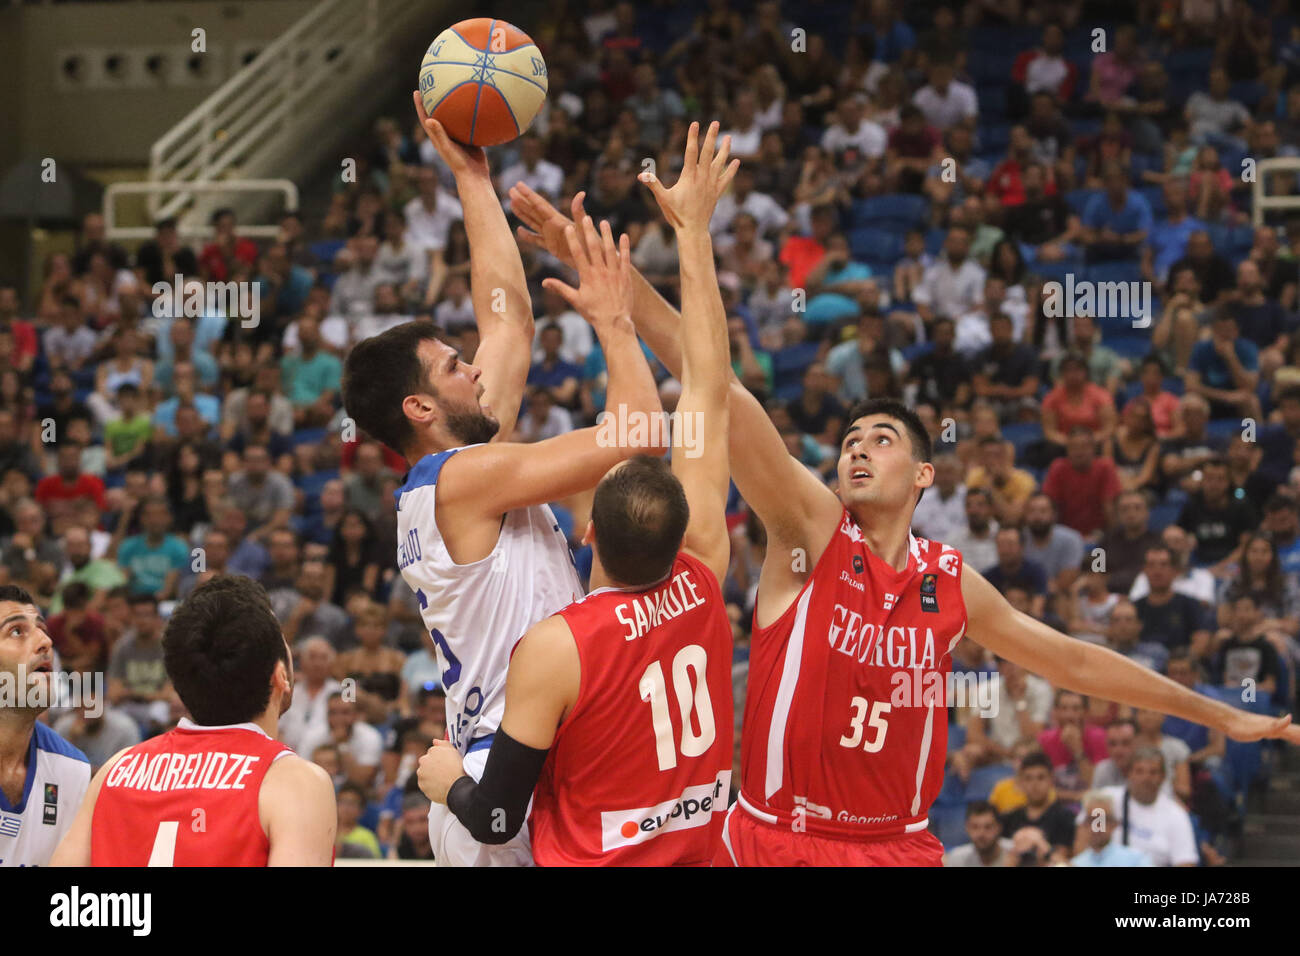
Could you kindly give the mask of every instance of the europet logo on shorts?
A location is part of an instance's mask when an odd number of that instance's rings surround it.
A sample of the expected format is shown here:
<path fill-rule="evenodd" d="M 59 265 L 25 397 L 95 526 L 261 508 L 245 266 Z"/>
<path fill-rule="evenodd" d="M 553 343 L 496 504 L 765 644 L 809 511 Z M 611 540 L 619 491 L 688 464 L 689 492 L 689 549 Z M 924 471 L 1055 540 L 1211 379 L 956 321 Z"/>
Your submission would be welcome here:
<path fill-rule="evenodd" d="M 714 782 L 685 788 L 681 796 L 651 807 L 601 813 L 602 852 L 643 843 L 662 833 L 707 826 L 711 822 L 713 813 L 724 813 L 727 809 L 731 770 L 720 771 Z"/>
<path fill-rule="evenodd" d="M 47 671 L 28 671 L 21 665 L 16 672 L 0 672 L 0 710 L 9 709 L 33 710 L 42 712 L 51 708 L 69 708 L 82 711 L 86 717 L 97 718 L 103 715 L 105 698 L 104 675 L 100 672 L 51 673 Z"/>
<path fill-rule="evenodd" d="M 979 672 L 960 672 L 949 671 L 946 675 L 936 670 L 926 670 L 922 668 L 907 668 L 895 671 L 891 676 L 892 691 L 889 704 L 894 708 L 919 707 L 974 709 L 982 718 L 993 718 L 998 712 L 1000 682 L 996 675 Z"/>
<path fill-rule="evenodd" d="M 631 410 L 621 403 L 613 412 L 603 411 L 597 415 L 597 442 L 600 447 L 620 447 L 643 448 L 662 447 L 671 437 L 671 448 L 683 450 L 686 458 L 698 458 L 702 453 L 702 412 L 679 412 L 650 414 L 639 410 Z"/>
<path fill-rule="evenodd" d="M 1133 328 L 1149 328 L 1152 315 L 1152 294 L 1151 283 L 1143 281 L 1127 281 L 1095 282 L 1087 280 L 1075 281 L 1074 273 L 1066 273 L 1065 282 L 1049 281 L 1043 284 L 1043 311 L 1047 318 L 1073 318 L 1080 315 L 1090 316 L 1099 319 L 1131 319 Z"/>
<path fill-rule="evenodd" d="M 206 315 L 222 316 L 239 319 L 242 328 L 256 328 L 260 322 L 260 285 L 256 282 L 205 282 L 195 279 L 185 280 L 182 275 L 176 274 L 172 283 L 161 281 L 154 284 L 152 290 L 155 296 L 152 307 L 154 316 L 160 318 L 200 317 Z"/>

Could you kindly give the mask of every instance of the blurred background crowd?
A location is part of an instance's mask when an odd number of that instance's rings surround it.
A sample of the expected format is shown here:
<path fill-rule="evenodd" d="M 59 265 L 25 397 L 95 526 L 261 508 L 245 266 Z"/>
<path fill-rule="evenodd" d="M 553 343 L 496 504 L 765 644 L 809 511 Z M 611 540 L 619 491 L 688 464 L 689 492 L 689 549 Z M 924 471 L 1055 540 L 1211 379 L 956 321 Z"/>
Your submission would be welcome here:
<path fill-rule="evenodd" d="M 1264 712 L 1293 709 L 1300 616 L 1300 338 L 1296 333 L 1300 211 L 1252 221 L 1250 160 L 1300 155 L 1300 20 L 1283 0 L 1023 0 L 610 3 L 558 2 L 543 22 L 521 24 L 541 45 L 549 70 L 549 99 L 527 135 L 489 155 L 501 194 L 522 180 L 563 208 L 581 190 L 589 213 L 630 236 L 635 264 L 672 300 L 679 269 L 672 234 L 635 178 L 649 161 L 671 183 L 689 121 L 720 119 L 743 166 L 712 222 L 736 374 L 764 403 L 792 454 L 832 484 L 845 410 L 861 397 L 902 397 L 920 412 L 936 443 L 936 481 L 918 507 L 914 531 L 959 548 L 1018 607 L 1079 638 L 1105 644 L 1194 689 Z M 106 671 L 111 707 L 97 720 L 70 712 L 55 723 L 95 764 L 182 715 L 163 672 L 160 633 L 172 604 L 213 573 L 244 573 L 264 583 L 296 656 L 299 685 L 282 737 L 337 778 L 342 855 L 429 857 L 414 762 L 445 725 L 435 647 L 396 571 L 393 496 L 406 468 L 401 457 L 349 429 L 339 398 L 341 360 L 354 342 L 416 317 L 431 317 L 470 362 L 476 349 L 466 235 L 452 180 L 404 105 L 394 106 L 352 150 L 357 176 L 305 182 L 302 212 L 284 215 L 274 241 L 245 239 L 233 212 L 215 213 L 213 240 L 189 246 L 168 220 L 131 248 L 109 240 L 99 213 L 84 216 L 76 253 L 49 257 L 40 289 L 0 288 L 0 576 L 40 596 L 65 671 Z M 1269 855 L 1263 789 L 1290 773 L 1270 745 L 1238 745 L 1197 726 L 1061 691 L 966 640 L 954 651 L 954 668 L 997 685 L 997 713 L 952 707 L 948 781 L 930 819 L 955 864 L 1206 864 Z M 545 253 L 523 246 L 538 326 L 517 441 L 538 441 L 593 422 L 604 405 L 605 363 L 588 325 L 539 282 L 565 270 Z M 724 587 L 735 624 L 737 693 L 742 695 L 763 528 L 732 494 L 733 563 Z M 254 328 L 217 312 L 158 318 L 153 285 L 183 280 L 257 282 L 262 315 Z M 1150 290 L 1150 307 L 1054 309 L 1044 283 L 1123 283 Z M 552 504 L 580 563 L 589 497 Z M 1123 803 L 1131 826 L 1102 830 L 1077 823 Z M 1300 193 L 1295 170 L 1271 173 L 1270 194 Z M 651 355 L 667 411 L 680 389 Z"/>

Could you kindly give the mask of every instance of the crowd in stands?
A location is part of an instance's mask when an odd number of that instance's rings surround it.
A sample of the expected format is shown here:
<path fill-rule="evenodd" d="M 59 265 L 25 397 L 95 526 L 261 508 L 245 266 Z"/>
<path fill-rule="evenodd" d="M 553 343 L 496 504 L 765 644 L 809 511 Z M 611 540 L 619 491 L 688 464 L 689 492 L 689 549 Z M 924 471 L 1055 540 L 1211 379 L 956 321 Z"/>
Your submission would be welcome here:
<path fill-rule="evenodd" d="M 549 65 L 549 98 L 527 134 L 489 155 L 501 195 L 521 180 L 563 208 L 581 190 L 588 213 L 630 236 L 635 265 L 672 300 L 679 270 L 672 234 L 635 176 L 650 162 L 671 183 L 689 121 L 719 118 L 743 165 L 712 223 L 736 375 L 763 401 L 793 456 L 832 483 L 846 408 L 863 397 L 899 396 L 920 412 L 939 452 L 913 531 L 959 548 L 1020 610 L 1235 705 L 1273 712 L 1293 709 L 1300 634 L 1300 215 L 1252 224 L 1250 160 L 1300 155 L 1300 21 L 1283 0 L 1047 0 L 726 2 L 562 3 L 545 23 L 525 24 Z M 111 705 L 99 719 L 70 712 L 56 726 L 95 763 L 182 716 L 161 663 L 165 614 L 199 582 L 224 571 L 261 580 L 295 652 L 299 683 L 282 737 L 337 779 L 342 855 L 428 858 L 427 805 L 411 770 L 445 723 L 436 648 L 395 565 L 393 494 L 407 467 L 399 455 L 351 431 L 339 398 L 341 360 L 354 342 L 416 317 L 432 317 L 468 361 L 476 350 L 467 240 L 453 181 L 411 116 L 381 117 L 352 153 L 358 174 L 321 199 L 322 217 L 284 214 L 275 240 L 251 242 L 229 209 L 214 214 L 211 237 L 191 246 L 170 220 L 134 250 L 110 240 L 98 213 L 85 216 L 74 253 L 49 256 L 40 288 L 0 290 L 0 576 L 39 595 L 65 671 L 106 671 Z M 954 670 L 997 685 L 997 713 L 952 706 L 948 780 L 930 818 L 954 865 L 1179 865 L 1221 862 L 1275 753 L 1185 722 L 1068 693 L 965 640 L 954 651 Z M 605 363 L 588 325 L 540 281 L 565 270 L 545 253 L 522 244 L 536 315 L 535 355 L 514 440 L 539 441 L 593 421 L 604 405 Z M 724 587 L 735 624 L 737 697 L 742 694 L 764 529 L 732 495 L 733 563 Z M 160 317 L 153 284 L 257 282 L 262 316 L 253 328 L 220 312 Z M 1050 284 L 1116 284 L 1134 295 L 1060 310 Z M 589 502 L 581 497 L 553 505 L 578 555 Z M 1270 194 L 1300 193 L 1295 170 L 1271 173 Z M 666 411 L 679 388 L 651 355 Z"/>

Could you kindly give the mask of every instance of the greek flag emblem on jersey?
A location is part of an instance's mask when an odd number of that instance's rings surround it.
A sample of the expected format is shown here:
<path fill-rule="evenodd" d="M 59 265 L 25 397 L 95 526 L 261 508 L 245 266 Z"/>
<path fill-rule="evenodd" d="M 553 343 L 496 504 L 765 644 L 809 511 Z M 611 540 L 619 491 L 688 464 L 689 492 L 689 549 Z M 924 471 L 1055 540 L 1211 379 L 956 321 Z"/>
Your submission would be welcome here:
<path fill-rule="evenodd" d="M 11 815 L 0 813 L 0 837 L 15 837 L 19 834 L 21 823 L 21 817 L 15 815 Z"/>

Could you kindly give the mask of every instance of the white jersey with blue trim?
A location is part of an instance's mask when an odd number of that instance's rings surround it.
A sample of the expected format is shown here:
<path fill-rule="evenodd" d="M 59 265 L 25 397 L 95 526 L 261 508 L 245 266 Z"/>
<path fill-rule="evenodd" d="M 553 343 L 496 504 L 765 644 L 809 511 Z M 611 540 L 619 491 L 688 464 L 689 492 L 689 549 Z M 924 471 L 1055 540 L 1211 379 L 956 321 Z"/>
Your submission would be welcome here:
<path fill-rule="evenodd" d="M 531 626 L 578 599 L 583 592 L 567 541 L 548 505 L 534 505 L 505 512 L 496 545 L 485 558 L 465 565 L 452 561 L 435 521 L 436 481 L 445 462 L 463 447 L 425 456 L 410 470 L 405 485 L 397 491 L 398 569 L 419 600 L 423 621 L 435 642 L 446 698 L 449 737 L 462 753 L 487 746 L 503 715 L 507 667 L 515 644 Z"/>
<path fill-rule="evenodd" d="M 90 781 L 90 765 L 87 757 L 48 726 L 38 721 L 35 725 L 29 749 L 23 793 L 17 804 L 11 804 L 0 791 L 0 866 L 46 866 L 81 805 Z"/>

